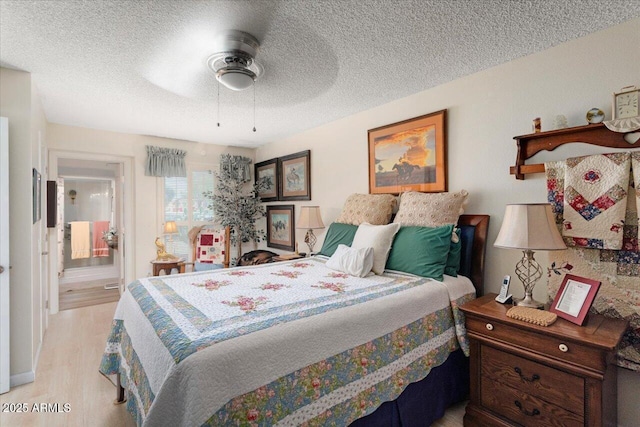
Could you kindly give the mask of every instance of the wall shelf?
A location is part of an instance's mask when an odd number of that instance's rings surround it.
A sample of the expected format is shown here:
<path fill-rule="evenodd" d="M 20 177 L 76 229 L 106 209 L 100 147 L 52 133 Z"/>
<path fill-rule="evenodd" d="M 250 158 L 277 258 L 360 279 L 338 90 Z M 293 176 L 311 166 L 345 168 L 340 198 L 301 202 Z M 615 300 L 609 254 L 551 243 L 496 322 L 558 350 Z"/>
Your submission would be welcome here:
<path fill-rule="evenodd" d="M 600 123 L 529 134 L 514 137 L 518 148 L 515 166 L 510 167 L 510 174 L 515 175 L 517 180 L 525 180 L 525 174 L 534 173 L 544 173 L 544 164 L 525 164 L 526 160 L 543 150 L 552 151 L 563 144 L 570 143 L 586 143 L 599 146 L 614 148 L 640 148 L 640 145 L 635 146 L 625 141 L 624 136 L 626 134 L 610 131 L 604 124 Z"/>

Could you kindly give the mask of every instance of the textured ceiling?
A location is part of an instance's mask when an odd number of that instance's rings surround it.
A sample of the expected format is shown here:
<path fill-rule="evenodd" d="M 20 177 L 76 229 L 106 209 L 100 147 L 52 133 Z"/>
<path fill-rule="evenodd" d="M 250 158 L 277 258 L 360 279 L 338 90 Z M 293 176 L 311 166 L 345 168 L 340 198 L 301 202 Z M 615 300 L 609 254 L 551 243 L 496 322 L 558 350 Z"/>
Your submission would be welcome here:
<path fill-rule="evenodd" d="M 258 146 L 544 49 L 640 16 L 640 0 L 419 0 L 413 1 L 367 0 L 199 1 L 64 1 L 0 1 L 0 65 L 30 72 L 38 89 L 48 121 L 61 124 L 235 146 Z M 234 92 L 220 86 L 219 128 L 216 79 L 205 63 L 216 35 L 227 28 L 251 32 L 262 44 L 256 59 L 265 66 L 265 74 L 256 84 L 256 134 L 253 130 L 253 91 Z"/>

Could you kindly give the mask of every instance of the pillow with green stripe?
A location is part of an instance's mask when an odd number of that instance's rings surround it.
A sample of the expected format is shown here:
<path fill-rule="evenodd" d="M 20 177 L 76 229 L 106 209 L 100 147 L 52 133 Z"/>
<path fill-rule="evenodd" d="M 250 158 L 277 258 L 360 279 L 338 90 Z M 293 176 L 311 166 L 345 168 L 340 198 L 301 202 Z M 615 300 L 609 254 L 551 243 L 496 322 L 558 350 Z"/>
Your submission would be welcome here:
<path fill-rule="evenodd" d="M 319 254 L 331 257 L 341 243 L 347 246 L 351 246 L 358 227 L 357 225 L 338 223 L 334 222 L 330 226 L 325 237 L 322 248 Z"/>
<path fill-rule="evenodd" d="M 436 227 L 402 226 L 396 235 L 386 265 L 387 269 L 409 273 L 442 281 L 451 243 L 451 237 L 453 230 L 453 224 Z"/>

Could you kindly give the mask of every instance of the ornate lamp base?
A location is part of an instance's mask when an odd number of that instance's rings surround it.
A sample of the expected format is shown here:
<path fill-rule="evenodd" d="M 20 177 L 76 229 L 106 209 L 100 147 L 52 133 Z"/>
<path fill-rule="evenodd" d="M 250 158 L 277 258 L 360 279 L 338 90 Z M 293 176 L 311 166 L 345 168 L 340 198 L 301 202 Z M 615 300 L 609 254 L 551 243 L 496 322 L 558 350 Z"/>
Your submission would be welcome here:
<path fill-rule="evenodd" d="M 314 245 L 317 241 L 317 239 L 315 235 L 314 234 L 312 229 L 308 229 L 304 240 L 307 244 L 309 248 L 309 256 L 312 254 Z"/>
<path fill-rule="evenodd" d="M 539 309 L 544 309 L 544 303 L 538 301 L 534 299 L 533 298 L 531 294 L 526 294 L 524 299 L 514 299 L 514 305 L 534 308 Z"/>

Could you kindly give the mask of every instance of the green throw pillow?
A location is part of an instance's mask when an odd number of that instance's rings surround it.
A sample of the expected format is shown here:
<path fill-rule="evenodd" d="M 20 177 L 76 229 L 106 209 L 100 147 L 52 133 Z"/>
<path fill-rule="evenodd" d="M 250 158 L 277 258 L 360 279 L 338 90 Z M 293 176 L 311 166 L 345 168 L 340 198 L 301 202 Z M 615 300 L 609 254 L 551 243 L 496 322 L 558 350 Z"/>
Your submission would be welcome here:
<path fill-rule="evenodd" d="M 319 253 L 326 256 L 331 257 L 336 250 L 339 244 L 343 244 L 347 246 L 351 246 L 356 232 L 359 226 L 349 224 L 337 223 L 333 222 L 330 226 L 325 237 L 321 251 Z"/>
<path fill-rule="evenodd" d="M 448 275 L 453 277 L 457 277 L 458 271 L 460 267 L 461 257 L 462 242 L 461 241 L 461 231 L 458 227 L 455 231 L 458 237 L 458 241 L 456 242 L 451 241 L 450 246 L 449 252 L 444 273 Z"/>
<path fill-rule="evenodd" d="M 442 281 L 451 242 L 451 237 L 453 230 L 453 224 L 439 227 L 430 227 L 408 226 L 402 227 L 396 235 L 385 268 L 409 273 Z"/>

